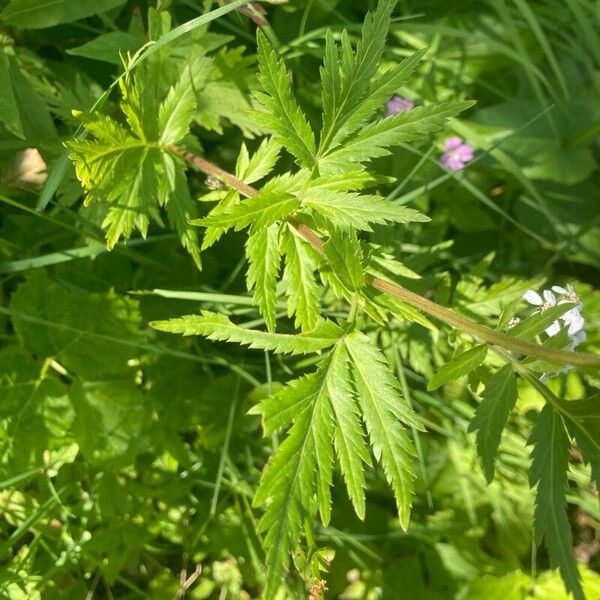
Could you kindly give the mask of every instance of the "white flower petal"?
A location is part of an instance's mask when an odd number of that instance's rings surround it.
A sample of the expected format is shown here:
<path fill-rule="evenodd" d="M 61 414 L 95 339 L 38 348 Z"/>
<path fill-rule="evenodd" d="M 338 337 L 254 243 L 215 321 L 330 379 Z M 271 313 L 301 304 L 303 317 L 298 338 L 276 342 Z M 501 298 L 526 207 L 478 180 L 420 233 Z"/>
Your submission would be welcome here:
<path fill-rule="evenodd" d="M 543 293 L 543 297 L 545 301 L 545 303 L 551 305 L 549 306 L 554 306 L 557 302 L 557 300 L 554 294 L 549 290 L 544 290 Z"/>
<path fill-rule="evenodd" d="M 585 321 L 583 317 L 579 315 L 570 321 L 569 326 L 568 332 L 569 336 L 573 336 L 582 331 L 585 325 Z"/>
<path fill-rule="evenodd" d="M 557 335 L 560 331 L 560 325 L 558 321 L 553 322 L 549 327 L 547 327 L 545 331 L 547 335 L 551 337 Z"/>
<path fill-rule="evenodd" d="M 561 295 L 565 295 L 568 294 L 568 291 L 564 288 L 560 286 L 552 286 L 552 290 L 557 293 Z"/>
<path fill-rule="evenodd" d="M 582 318 L 578 308 L 574 307 L 566 312 L 561 317 L 565 324 L 569 324 L 574 320 L 580 318 Z"/>
<path fill-rule="evenodd" d="M 523 294 L 523 299 L 530 304 L 536 306 L 540 306 L 543 304 L 543 300 L 541 296 L 533 290 L 528 290 Z"/>

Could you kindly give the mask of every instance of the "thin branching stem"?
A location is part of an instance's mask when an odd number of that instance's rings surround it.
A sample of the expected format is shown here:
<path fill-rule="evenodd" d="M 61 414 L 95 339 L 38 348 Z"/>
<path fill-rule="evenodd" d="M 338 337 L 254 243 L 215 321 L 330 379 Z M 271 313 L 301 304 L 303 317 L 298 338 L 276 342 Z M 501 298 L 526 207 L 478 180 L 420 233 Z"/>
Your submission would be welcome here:
<path fill-rule="evenodd" d="M 529 342 L 507 335 L 466 318 L 459 314 L 397 284 L 368 273 L 366 273 L 366 283 L 377 290 L 398 299 L 428 315 L 484 342 L 498 346 L 510 351 L 531 356 L 551 362 L 591 368 L 600 368 L 600 357 L 593 355 L 548 348 L 539 344 Z M 259 191 L 218 166 L 191 152 L 176 146 L 170 146 L 168 150 L 184 159 L 203 173 L 216 177 L 224 183 L 247 197 L 255 196 Z M 324 243 L 317 233 L 296 216 L 291 216 L 287 220 L 309 244 L 322 255 L 324 255 L 323 247 Z"/>

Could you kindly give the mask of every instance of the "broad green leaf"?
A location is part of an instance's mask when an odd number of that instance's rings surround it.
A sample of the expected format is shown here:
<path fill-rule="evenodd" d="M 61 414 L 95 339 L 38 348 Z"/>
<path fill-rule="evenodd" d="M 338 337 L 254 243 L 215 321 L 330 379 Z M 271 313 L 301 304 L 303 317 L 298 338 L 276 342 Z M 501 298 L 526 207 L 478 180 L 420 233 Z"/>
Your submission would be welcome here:
<path fill-rule="evenodd" d="M 346 348 L 341 345 L 334 349 L 332 356 L 330 369 L 326 384 L 335 422 L 334 440 L 336 452 L 349 496 L 358 517 L 364 521 L 366 508 L 365 503 L 365 481 L 364 466 L 371 463 L 358 410 L 358 406 L 352 389 L 348 370 L 349 360 Z"/>
<path fill-rule="evenodd" d="M 568 462 L 570 443 L 562 418 L 552 405 L 547 403 L 539 414 L 533 427 L 530 442 L 534 447 L 532 452 L 531 481 L 532 486 L 537 484 L 534 518 L 536 539 L 539 544 L 544 539 L 549 553 L 551 565 L 559 569 L 567 590 L 571 592 L 576 600 L 585 600 L 575 558 L 572 549 L 572 535 L 567 513 L 567 502 L 566 498 Z"/>
<path fill-rule="evenodd" d="M 74 437 L 87 461 L 92 464 L 97 463 L 104 465 L 109 464 L 113 467 L 130 465 L 135 455 L 149 443 L 144 437 L 149 417 L 146 401 L 133 382 L 111 381 L 101 382 L 78 382 L 72 391 L 71 396 L 75 412 Z"/>
<path fill-rule="evenodd" d="M 123 5 L 126 0 L 78 0 L 74 2 L 70 0 L 11 0 L 9 5 L 1 13 L 2 20 L 9 25 L 19 28 L 28 29 L 35 29 L 51 27 L 63 23 L 68 23 L 110 10 Z"/>
<path fill-rule="evenodd" d="M 188 134 L 190 125 L 196 110 L 196 94 L 193 83 L 191 70 L 188 68 L 182 74 L 177 84 L 170 89 L 165 99 L 159 108 L 158 119 L 159 137 L 159 142 L 165 145 L 177 143 Z"/>
<path fill-rule="evenodd" d="M 439 104 L 420 107 L 373 122 L 365 127 L 343 145 L 332 150 L 319 160 L 319 169 L 322 174 L 338 173 L 356 168 L 356 164 L 368 162 L 375 158 L 390 154 L 389 148 L 399 145 L 405 142 L 418 140 L 438 130 L 443 126 L 447 119 L 456 115 L 473 105 L 473 101 L 457 102 L 452 101 Z"/>
<path fill-rule="evenodd" d="M 285 258 L 285 265 L 283 275 L 283 280 L 286 290 L 288 302 L 288 317 L 295 316 L 295 325 L 305 331 L 309 331 L 316 325 L 320 313 L 319 300 L 320 292 L 315 275 L 316 262 L 311 255 L 305 243 L 292 228 L 286 228 L 283 232 L 282 248 Z"/>
<path fill-rule="evenodd" d="M 362 195 L 350 192 L 332 192 L 324 193 L 320 191 L 316 194 L 309 192 L 303 199 L 302 204 L 312 209 L 317 213 L 325 218 L 338 228 L 351 228 L 368 231 L 372 231 L 370 224 L 386 224 L 386 222 L 406 223 L 415 222 L 428 222 L 430 218 L 415 210 L 404 207 L 398 203 L 394 203 L 374 195 Z"/>
<path fill-rule="evenodd" d="M 12 296 L 10 306 L 16 331 L 24 347 L 39 357 L 52 357 L 68 370 L 93 380 L 119 375 L 124 378 L 133 377 L 134 373 L 127 364 L 139 354 L 139 346 L 144 340 L 139 328 L 141 320 L 137 302 L 111 292 L 106 294 L 84 292 L 61 286 L 48 278 L 43 271 L 34 271 Z"/>
<path fill-rule="evenodd" d="M 434 390 L 438 388 L 449 381 L 452 381 L 464 376 L 477 367 L 483 362 L 487 354 L 488 345 L 479 345 L 457 356 L 440 368 L 431 379 L 428 385 L 428 390 Z"/>
<path fill-rule="evenodd" d="M 531 339 L 542 332 L 569 310 L 575 306 L 571 303 L 564 303 L 549 308 L 539 313 L 530 316 L 514 327 L 509 332 L 510 335 L 524 339 Z"/>
<path fill-rule="evenodd" d="M 277 353 L 302 354 L 318 352 L 335 344 L 342 334 L 341 329 L 330 321 L 321 321 L 312 332 L 295 335 L 287 334 L 279 334 L 242 328 L 232 323 L 226 315 L 203 310 L 202 315 L 190 315 L 165 321 L 156 321 L 152 323 L 153 327 L 162 331 L 187 335 L 201 335 L 215 341 L 227 341 L 247 345 L 251 348 L 271 350 Z"/>
<path fill-rule="evenodd" d="M 568 401 L 557 399 L 559 409 L 565 421 L 568 430 L 576 440 L 577 444 L 583 455 L 585 460 L 591 464 L 592 478 L 596 483 L 596 485 L 600 485 L 600 395 L 596 394 L 584 400 Z"/>
<path fill-rule="evenodd" d="M 514 406 L 517 399 L 517 387 L 514 372 L 510 365 L 505 365 L 499 370 L 487 381 L 481 401 L 469 426 L 468 432 L 477 432 L 477 449 L 482 462 L 483 469 L 488 483 L 493 480 L 495 468 L 494 463 L 500 442 L 502 431 L 506 425 L 510 411 Z"/>
<path fill-rule="evenodd" d="M 11 133 L 20 138 L 28 140 L 32 145 L 55 144 L 58 138 L 56 129 L 48 109 L 30 82 L 24 75 L 15 57 L 0 51 L 0 119 Z"/>
<path fill-rule="evenodd" d="M 305 116 L 292 95 L 286 69 L 282 61 L 278 60 L 275 53 L 270 47 L 265 36 L 259 28 L 257 32 L 258 51 L 260 72 L 259 79 L 265 92 L 255 92 L 255 96 L 264 108 L 266 112 L 257 112 L 255 116 L 259 122 L 270 130 L 279 143 L 283 146 L 295 157 L 301 166 L 312 167 L 315 160 L 315 147 L 314 134 Z"/>
<path fill-rule="evenodd" d="M 269 331 L 274 331 L 276 327 L 276 309 L 277 297 L 276 286 L 280 265 L 279 238 L 279 225 L 274 224 L 269 227 L 256 232 L 249 235 L 246 242 L 246 257 L 248 261 L 248 267 L 246 275 L 247 287 L 253 294 L 254 300 L 264 318 Z"/>
<path fill-rule="evenodd" d="M 139 38 L 129 33 L 119 31 L 115 31 L 101 35 L 86 43 L 80 46 L 67 50 L 66 53 L 71 55 L 80 56 L 121 66 L 122 62 L 121 56 L 125 55 L 129 52 L 134 53 L 139 49 L 142 44 Z"/>
<path fill-rule="evenodd" d="M 383 355 L 363 333 L 355 332 L 344 338 L 351 362 L 351 369 L 359 403 L 375 457 L 382 465 L 388 482 L 393 489 L 401 525 L 405 530 L 408 526 L 413 488 L 413 473 L 412 459 L 414 452 L 411 440 L 403 426 L 422 428 L 419 420 L 407 400 L 401 396 L 399 383 L 393 375 Z"/>
<path fill-rule="evenodd" d="M 67 396 L 68 388 L 48 366 L 44 361 L 36 360 L 24 349 L 13 346 L 0 349 L 0 417 L 2 424 L 0 431 L 0 446 L 2 450 L 2 463 L 0 468 L 5 475 L 11 473 L 17 474 L 33 467 L 38 468 L 49 448 L 54 448 L 63 443 L 73 421 L 73 412 Z"/>

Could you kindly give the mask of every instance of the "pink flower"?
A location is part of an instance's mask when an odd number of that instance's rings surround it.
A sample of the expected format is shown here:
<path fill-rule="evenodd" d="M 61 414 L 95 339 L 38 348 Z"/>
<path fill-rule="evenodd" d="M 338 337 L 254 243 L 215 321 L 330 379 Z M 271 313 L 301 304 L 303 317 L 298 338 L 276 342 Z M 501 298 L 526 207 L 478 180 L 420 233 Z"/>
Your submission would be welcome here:
<path fill-rule="evenodd" d="M 444 152 L 441 156 L 440 160 L 441 164 L 454 171 L 457 171 L 462 169 L 466 163 L 472 160 L 474 156 L 474 147 L 467 143 L 463 143 L 462 139 L 456 136 L 451 136 L 444 141 Z"/>
<path fill-rule="evenodd" d="M 406 112 L 410 110 L 414 107 L 414 102 L 408 99 L 398 95 L 394 95 L 386 104 L 386 111 L 388 116 L 391 116 L 400 113 Z"/>

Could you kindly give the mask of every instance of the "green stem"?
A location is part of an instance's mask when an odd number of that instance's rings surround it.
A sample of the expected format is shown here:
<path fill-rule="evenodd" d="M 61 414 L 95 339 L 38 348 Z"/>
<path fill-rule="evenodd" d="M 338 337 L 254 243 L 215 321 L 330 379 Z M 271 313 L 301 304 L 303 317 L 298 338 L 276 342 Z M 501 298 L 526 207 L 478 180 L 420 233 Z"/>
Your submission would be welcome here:
<path fill-rule="evenodd" d="M 581 367 L 600 368 L 600 356 L 554 349 L 519 339 L 499 332 L 484 325 L 474 322 L 399 285 L 367 273 L 366 280 L 368 285 L 405 303 L 436 319 L 484 342 L 515 352 L 559 364 L 567 364 Z M 258 191 L 216 165 L 184 149 L 169 145 L 168 150 L 183 158 L 205 174 L 214 176 L 243 195 L 249 197 L 255 196 Z M 317 233 L 295 216 L 291 216 L 287 220 L 309 244 L 323 256 L 323 242 Z"/>

